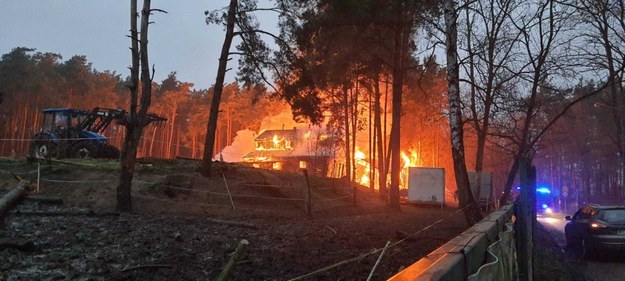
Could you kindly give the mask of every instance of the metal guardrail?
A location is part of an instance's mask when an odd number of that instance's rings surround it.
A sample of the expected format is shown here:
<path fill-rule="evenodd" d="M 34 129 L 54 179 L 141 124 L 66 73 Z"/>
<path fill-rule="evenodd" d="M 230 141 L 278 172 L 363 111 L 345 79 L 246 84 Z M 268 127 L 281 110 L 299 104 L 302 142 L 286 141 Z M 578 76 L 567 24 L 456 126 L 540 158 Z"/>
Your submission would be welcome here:
<path fill-rule="evenodd" d="M 445 244 L 410 266 L 388 279 L 393 281 L 412 280 L 418 280 L 422 281 L 429 280 L 435 281 L 442 280 L 467 280 L 468 276 L 475 273 L 483 264 L 486 259 L 486 254 L 487 248 L 497 240 L 500 232 L 505 230 L 505 223 L 511 221 L 513 210 L 513 205 L 507 205 L 492 213 L 477 224 L 473 226 Z"/>

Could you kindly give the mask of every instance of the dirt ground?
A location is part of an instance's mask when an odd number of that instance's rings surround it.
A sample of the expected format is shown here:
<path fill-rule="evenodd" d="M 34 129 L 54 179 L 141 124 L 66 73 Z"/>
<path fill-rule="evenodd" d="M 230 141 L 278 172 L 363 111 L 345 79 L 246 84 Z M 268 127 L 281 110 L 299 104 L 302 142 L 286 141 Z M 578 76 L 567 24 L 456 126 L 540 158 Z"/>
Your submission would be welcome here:
<path fill-rule="evenodd" d="M 384 280 L 446 242 L 467 228 L 463 215 L 454 209 L 403 204 L 400 211 L 387 209 L 380 201 L 377 193 L 358 186 L 356 205 L 353 204 L 353 194 L 340 180 L 310 177 L 312 212 L 309 217 L 304 210 L 305 179 L 301 173 L 272 172 L 238 165 L 224 164 L 217 165 L 212 179 L 201 178 L 196 171 L 198 163 L 184 160 L 168 161 L 145 161 L 138 166 L 133 184 L 133 214 L 114 214 L 117 167 L 116 163 L 91 160 L 76 164 L 40 163 L 40 195 L 64 198 L 64 204 L 50 204 L 26 200 L 5 219 L 0 231 L 0 240 L 22 246 L 0 248 L 0 280 L 215 280 L 229 260 L 239 242 L 245 239 L 249 244 L 231 270 L 228 280 L 287 280 L 316 272 L 305 280 L 366 280 L 387 241 L 392 242 L 375 271 L 372 280 Z M 9 172 L 34 181 L 37 177 L 37 164 L 0 158 L 0 192 L 5 193 L 18 183 Z M 64 212 L 64 215 L 46 216 L 28 211 Z M 442 222 L 424 231 L 419 231 L 443 218 Z"/>

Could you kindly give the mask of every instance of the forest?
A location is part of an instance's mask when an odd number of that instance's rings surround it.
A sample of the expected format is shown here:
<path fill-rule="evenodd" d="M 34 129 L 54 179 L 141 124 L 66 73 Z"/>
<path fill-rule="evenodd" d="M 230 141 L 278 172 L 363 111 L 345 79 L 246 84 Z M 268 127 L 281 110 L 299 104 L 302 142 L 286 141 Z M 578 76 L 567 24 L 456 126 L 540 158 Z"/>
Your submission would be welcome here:
<path fill-rule="evenodd" d="M 153 97 L 149 110 L 169 119 L 165 124 L 145 128 L 137 150 L 137 157 L 202 159 L 210 112 L 218 112 L 213 157 L 234 142 L 238 131 L 251 130 L 259 135 L 263 129 L 263 121 L 287 112 L 304 124 L 322 124 L 332 131 L 339 161 L 349 167 L 342 176 L 362 182 L 363 172 L 368 173 L 366 183 L 385 192 L 390 172 L 390 186 L 397 186 L 401 180 L 400 170 L 402 166 L 445 167 L 450 199 L 455 185 L 453 151 L 455 114 L 459 112 L 464 144 L 464 159 L 469 170 L 492 172 L 496 198 L 515 184 L 519 157 L 529 157 L 537 167 L 539 180 L 581 202 L 606 198 L 625 198 L 625 147 L 623 77 L 623 52 L 625 45 L 622 1 L 590 1 L 584 4 L 552 1 L 474 1 L 454 8 L 458 52 L 444 58 L 433 49 L 444 42 L 449 48 L 449 24 L 443 16 L 450 2 L 392 1 L 386 4 L 374 1 L 361 4 L 349 2 L 278 0 L 274 9 L 281 12 L 280 34 L 271 36 L 258 30 L 253 13 L 260 10 L 254 1 L 230 1 L 238 11 L 231 22 L 226 9 L 206 13 L 208 24 L 232 24 L 233 34 L 242 38 L 230 56 L 239 56 L 239 80 L 219 87 L 219 108 L 210 108 L 217 88 L 195 89 L 193 84 L 178 80 L 174 69 L 164 81 L 151 81 Z M 130 79 L 114 72 L 96 70 L 85 56 L 77 55 L 66 60 L 59 55 L 27 46 L 17 46 L 0 59 L 0 116 L 0 152 L 2 156 L 26 156 L 29 151 L 29 138 L 41 127 L 41 111 L 45 108 L 128 108 Z M 113 144 L 122 147 L 124 127 L 112 125 L 106 133 Z M 457 72 L 459 100 L 452 99 L 449 76 Z M 272 51 L 263 40 L 274 40 L 278 48 Z M 364 165 L 355 152 L 366 154 Z M 459 65 L 449 64 L 457 58 Z"/>

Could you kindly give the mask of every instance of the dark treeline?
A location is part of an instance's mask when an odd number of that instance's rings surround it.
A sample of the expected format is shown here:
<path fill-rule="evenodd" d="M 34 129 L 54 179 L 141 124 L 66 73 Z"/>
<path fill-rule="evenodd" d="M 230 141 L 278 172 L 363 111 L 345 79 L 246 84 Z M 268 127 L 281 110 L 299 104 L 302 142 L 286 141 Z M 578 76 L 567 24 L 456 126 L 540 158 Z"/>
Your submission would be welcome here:
<path fill-rule="evenodd" d="M 85 56 L 76 56 L 64 61 L 59 54 L 37 52 L 33 49 L 15 48 L 0 59 L 0 92 L 2 96 L 0 107 L 0 156 L 26 156 L 29 150 L 29 138 L 40 129 L 43 109 L 67 107 L 90 109 L 96 107 L 127 108 L 128 98 L 125 78 L 114 72 L 95 70 Z M 539 179 L 560 191 L 566 186 L 570 201 L 596 201 L 606 198 L 623 198 L 623 175 L 618 146 L 622 137 L 615 128 L 618 116 L 606 90 L 575 105 L 537 145 L 534 158 L 540 174 Z M 410 157 L 412 151 L 418 155 L 415 164 L 419 166 L 442 167 L 451 172 L 453 164 L 450 155 L 448 123 L 446 116 L 446 99 L 445 70 L 433 62 L 408 73 L 404 94 L 401 148 Z M 154 84 L 154 103 L 149 110 L 169 119 L 166 123 L 146 129 L 139 147 L 139 157 L 173 158 L 179 156 L 201 158 L 212 89 L 193 90 L 191 83 L 179 81 L 173 71 L 165 80 Z M 259 130 L 263 118 L 276 115 L 287 109 L 282 102 L 269 99 L 267 91 L 256 89 L 245 89 L 234 83 L 225 85 L 215 151 L 220 151 L 234 140 L 237 131 L 244 129 Z M 496 195 L 500 194 L 513 153 L 499 129 L 492 132 L 487 151 L 484 170 L 493 172 Z M 570 91 L 554 93 L 551 99 L 545 98 L 540 109 L 538 126 L 547 122 L 573 99 L 593 91 L 598 87 L 591 82 L 583 82 Z M 359 100 L 354 110 L 359 141 L 367 138 L 369 110 L 373 102 L 366 87 L 362 87 Z M 388 142 L 390 120 L 391 86 L 388 77 L 382 77 L 378 86 L 381 94 L 380 105 L 385 113 L 382 118 L 384 142 Z M 472 170 L 476 146 L 476 132 L 467 124 L 465 138 L 467 142 L 467 162 Z M 105 134 L 118 148 L 122 142 L 123 128 L 113 123 Z M 497 123 L 510 125 L 520 120 L 502 119 Z M 453 173 L 448 172 L 446 182 L 453 183 Z M 358 148 L 370 155 L 366 146 L 362 145 Z"/>

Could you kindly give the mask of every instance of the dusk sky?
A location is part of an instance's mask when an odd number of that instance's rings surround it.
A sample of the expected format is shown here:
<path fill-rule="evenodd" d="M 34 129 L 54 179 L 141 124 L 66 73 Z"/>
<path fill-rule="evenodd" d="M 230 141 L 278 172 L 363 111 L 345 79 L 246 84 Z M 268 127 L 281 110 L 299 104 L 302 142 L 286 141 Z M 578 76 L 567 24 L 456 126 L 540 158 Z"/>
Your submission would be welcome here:
<path fill-rule="evenodd" d="M 75 55 L 85 55 L 93 68 L 99 71 L 110 70 L 118 73 L 125 77 L 130 73 L 127 68 L 130 64 L 130 39 L 126 37 L 129 33 L 129 1 L 110 0 L 0 0 L 0 54 L 6 54 L 16 47 L 34 48 L 39 52 L 60 53 L 65 61 Z M 149 26 L 149 46 L 150 64 L 155 66 L 156 72 L 153 80 L 160 83 L 171 71 L 176 71 L 179 81 L 195 83 L 195 89 L 206 89 L 214 83 L 219 55 L 225 34 L 222 26 L 206 25 L 204 11 L 224 8 L 230 3 L 226 0 L 190 0 L 180 1 L 154 0 L 151 8 L 163 9 L 169 13 L 156 13 L 149 19 L 156 23 Z M 274 14 L 260 15 L 263 28 L 275 29 L 277 18 Z M 226 82 L 233 82 L 236 70 L 236 59 L 229 61 L 229 68 L 234 68 L 226 75 Z M 269 5 L 269 1 L 261 0 L 259 6 L 265 7 Z M 143 1 L 138 1 L 140 10 Z"/>

